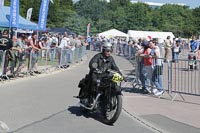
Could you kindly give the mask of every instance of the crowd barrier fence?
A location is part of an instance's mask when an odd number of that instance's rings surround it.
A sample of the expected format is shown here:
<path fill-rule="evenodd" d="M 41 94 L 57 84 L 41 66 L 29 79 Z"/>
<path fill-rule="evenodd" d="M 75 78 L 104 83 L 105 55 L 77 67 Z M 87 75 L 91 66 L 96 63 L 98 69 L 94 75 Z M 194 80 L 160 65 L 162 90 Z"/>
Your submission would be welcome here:
<path fill-rule="evenodd" d="M 194 65 L 191 70 L 191 61 L 192 60 L 184 59 L 178 59 L 175 61 L 168 61 L 164 63 L 163 61 L 162 66 L 163 69 L 159 73 L 153 66 L 151 70 L 148 69 L 147 75 L 144 71 L 146 69 L 144 68 L 143 61 L 145 57 L 136 56 L 135 61 L 135 77 L 133 81 L 132 80 L 132 84 L 135 89 L 135 91 L 139 91 L 141 89 L 145 87 L 145 88 L 158 89 L 158 88 L 155 83 L 154 76 L 161 76 L 162 80 L 162 82 L 163 90 L 169 94 L 172 100 L 174 100 L 178 94 L 179 94 L 184 101 L 184 97 L 181 94 L 200 96 L 200 81 L 199 83 L 200 77 L 200 61 L 196 60 L 197 61 L 193 60 L 193 64 L 192 65 Z M 151 84 L 146 84 L 149 79 Z M 158 58 L 156 59 L 164 60 L 164 58 Z M 152 77 L 148 79 L 148 74 Z M 172 93 L 176 95 L 172 96 Z"/>
<path fill-rule="evenodd" d="M 3 58 L 4 60 L 3 55 L 4 57 L 4 53 L 1 49 L 0 51 L 0 77 L 2 77 L 3 73 L 3 69 L 4 63 L 2 62 L 4 62 Z"/>
<path fill-rule="evenodd" d="M 23 62 L 25 65 L 25 67 L 19 72 L 27 76 L 34 72 L 36 70 L 43 73 L 43 72 L 46 73 L 54 71 L 58 68 L 62 68 L 62 66 L 67 66 L 73 63 L 80 61 L 86 53 L 86 49 L 85 46 L 81 46 L 83 47 L 74 48 L 76 49 L 73 51 L 69 49 L 54 48 L 46 49 L 42 49 L 39 51 L 35 51 L 32 49 L 25 49 L 25 59 Z M 0 80 L 3 80 L 3 77 L 7 77 L 7 80 L 9 76 L 7 76 L 13 73 L 9 72 L 5 74 L 3 74 L 5 70 L 3 69 L 5 69 L 4 65 L 6 57 L 6 52 L 8 51 L 0 51 Z M 15 71 L 21 62 L 17 61 L 17 62 L 15 65 Z M 11 66 L 11 62 L 10 61 L 7 67 L 9 67 Z"/>

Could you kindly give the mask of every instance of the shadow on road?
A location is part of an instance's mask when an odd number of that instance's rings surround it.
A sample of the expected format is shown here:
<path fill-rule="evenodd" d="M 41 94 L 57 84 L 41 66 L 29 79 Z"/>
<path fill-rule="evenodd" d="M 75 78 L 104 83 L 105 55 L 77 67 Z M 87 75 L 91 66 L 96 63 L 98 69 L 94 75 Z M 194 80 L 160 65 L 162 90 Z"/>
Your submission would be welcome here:
<path fill-rule="evenodd" d="M 70 106 L 68 109 L 69 113 L 70 111 L 72 115 L 73 114 L 77 116 L 84 116 L 86 118 L 91 118 L 104 124 L 102 121 L 102 119 L 101 114 L 97 111 L 93 111 L 83 112 L 81 111 L 79 106 Z M 112 126 L 111 124 L 110 126 Z"/>

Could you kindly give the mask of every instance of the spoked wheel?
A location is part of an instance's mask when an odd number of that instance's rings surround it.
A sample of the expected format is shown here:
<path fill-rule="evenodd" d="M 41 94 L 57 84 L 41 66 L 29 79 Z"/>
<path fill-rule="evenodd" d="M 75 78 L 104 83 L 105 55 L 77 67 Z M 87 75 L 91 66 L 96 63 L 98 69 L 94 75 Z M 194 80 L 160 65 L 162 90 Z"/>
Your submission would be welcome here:
<path fill-rule="evenodd" d="M 122 96 L 120 95 L 114 95 L 116 96 L 112 96 L 110 102 L 105 105 L 104 104 L 103 115 L 103 121 L 105 124 L 112 125 L 114 123 L 115 123 L 119 116 L 121 112 L 122 106 Z"/>

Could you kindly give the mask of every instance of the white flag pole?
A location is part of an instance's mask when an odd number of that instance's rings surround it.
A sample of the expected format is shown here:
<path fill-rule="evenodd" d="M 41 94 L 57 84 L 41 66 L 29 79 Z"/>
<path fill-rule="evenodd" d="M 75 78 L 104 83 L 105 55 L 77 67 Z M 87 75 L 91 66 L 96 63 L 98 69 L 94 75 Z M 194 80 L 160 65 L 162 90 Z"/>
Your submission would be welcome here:
<path fill-rule="evenodd" d="M 49 1 L 53 4 L 54 4 L 54 1 L 52 0 Z"/>
<path fill-rule="evenodd" d="M 32 13 L 33 8 L 29 8 L 27 11 L 27 14 L 26 19 L 30 21 Z"/>

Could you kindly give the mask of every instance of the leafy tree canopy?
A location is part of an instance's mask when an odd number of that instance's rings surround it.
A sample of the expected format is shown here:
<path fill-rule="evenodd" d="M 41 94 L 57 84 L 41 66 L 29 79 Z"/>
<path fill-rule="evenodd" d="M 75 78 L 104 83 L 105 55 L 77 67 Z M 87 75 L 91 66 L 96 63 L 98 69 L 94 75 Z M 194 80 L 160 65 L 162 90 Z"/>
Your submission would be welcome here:
<path fill-rule="evenodd" d="M 164 31 L 171 31 L 177 36 L 185 37 L 189 37 L 193 34 L 200 34 L 200 7 L 193 9 L 189 9 L 187 6 L 171 5 L 166 4 L 161 7 L 157 8 L 152 8 L 147 5 L 143 3 L 131 3 L 130 0 L 110 0 L 109 3 L 104 0 L 81 0 L 75 3 L 71 0 L 54 0 L 54 4 L 50 3 L 48 14 L 47 26 L 52 27 L 64 27 L 70 29 L 75 33 L 85 35 L 86 33 L 86 27 L 88 23 L 91 23 L 91 33 L 94 34 L 107 30 L 114 28 L 118 29 L 126 33 L 129 30 L 141 30 Z M 39 11 L 42 0 L 20 0 L 20 15 L 26 18 L 26 12 L 29 8 L 33 8 L 33 11 L 31 21 L 38 22 Z M 5 0 L 5 5 L 10 6 L 10 0 Z"/>

